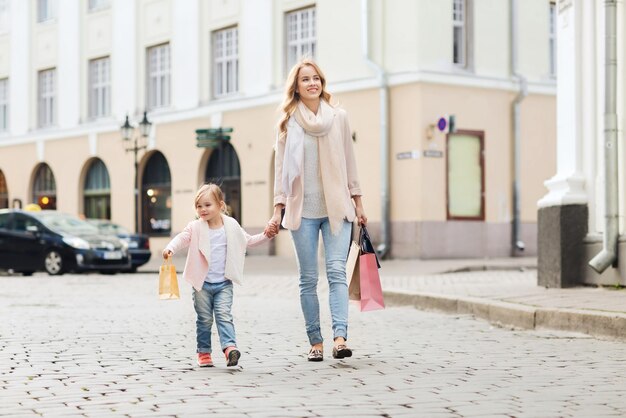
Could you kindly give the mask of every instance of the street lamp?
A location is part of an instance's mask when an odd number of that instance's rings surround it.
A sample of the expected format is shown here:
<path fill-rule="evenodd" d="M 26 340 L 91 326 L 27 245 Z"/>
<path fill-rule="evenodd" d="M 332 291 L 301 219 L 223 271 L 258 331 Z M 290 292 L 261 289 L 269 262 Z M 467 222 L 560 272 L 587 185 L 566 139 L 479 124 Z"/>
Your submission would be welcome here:
<path fill-rule="evenodd" d="M 144 111 L 143 118 L 139 124 L 139 135 L 135 135 L 135 129 L 136 127 L 130 124 L 128 113 L 126 116 L 124 124 L 120 128 L 122 138 L 126 144 L 132 142 L 132 146 L 125 148 L 125 152 L 134 152 L 134 170 L 135 178 L 134 182 L 135 206 L 135 232 L 139 233 L 140 224 L 139 214 L 140 198 L 139 189 L 140 191 L 138 172 L 138 152 L 147 148 L 145 143 L 139 143 L 139 140 L 145 140 L 149 135 L 152 123 L 148 120 L 146 111 Z"/>

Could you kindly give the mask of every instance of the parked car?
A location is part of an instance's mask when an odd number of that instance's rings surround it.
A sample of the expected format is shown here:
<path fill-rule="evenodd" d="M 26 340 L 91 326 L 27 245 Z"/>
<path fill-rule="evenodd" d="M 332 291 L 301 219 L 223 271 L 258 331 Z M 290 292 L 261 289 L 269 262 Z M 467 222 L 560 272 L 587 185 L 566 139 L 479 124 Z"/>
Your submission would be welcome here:
<path fill-rule="evenodd" d="M 129 253 L 131 257 L 131 266 L 130 271 L 135 272 L 137 268 L 147 263 L 151 257 L 149 236 L 144 234 L 134 234 L 119 224 L 114 223 L 109 220 L 97 219 L 87 219 L 88 222 L 96 226 L 101 233 L 106 234 L 111 234 L 116 236 L 127 243 Z"/>
<path fill-rule="evenodd" d="M 12 209 L 1 209 L 0 214 L 0 269 L 9 270 L 29 275 L 36 271 L 45 271 L 52 276 L 70 272 L 97 271 L 107 273 L 120 272 L 131 268 L 131 260 L 126 243 L 115 236 L 101 234 L 96 227 L 75 216 L 51 210 L 35 211 L 27 211 Z"/>

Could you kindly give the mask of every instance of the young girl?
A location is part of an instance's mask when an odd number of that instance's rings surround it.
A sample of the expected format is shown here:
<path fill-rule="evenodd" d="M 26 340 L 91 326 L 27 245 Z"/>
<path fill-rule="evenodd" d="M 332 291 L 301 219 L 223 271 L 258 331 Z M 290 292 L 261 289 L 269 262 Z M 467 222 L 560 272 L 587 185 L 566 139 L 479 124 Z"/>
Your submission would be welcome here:
<path fill-rule="evenodd" d="M 235 219 L 226 215 L 224 197 L 220 188 L 214 184 L 205 184 L 196 192 L 195 205 L 198 219 L 189 223 L 184 230 L 173 238 L 163 251 L 163 257 L 166 259 L 181 249 L 189 247 L 183 276 L 194 288 L 193 295 L 194 307 L 197 314 L 196 328 L 197 338 L 197 362 L 200 367 L 213 367 L 211 355 L 211 330 L 214 317 L 216 323 L 222 350 L 226 358 L 227 366 L 236 366 L 241 355 L 236 344 L 233 317 L 231 312 L 233 297 L 233 282 L 241 284 L 246 248 L 259 245 L 268 241 L 278 233 L 277 228 L 266 228 L 266 232 L 251 236 L 246 233 Z"/>

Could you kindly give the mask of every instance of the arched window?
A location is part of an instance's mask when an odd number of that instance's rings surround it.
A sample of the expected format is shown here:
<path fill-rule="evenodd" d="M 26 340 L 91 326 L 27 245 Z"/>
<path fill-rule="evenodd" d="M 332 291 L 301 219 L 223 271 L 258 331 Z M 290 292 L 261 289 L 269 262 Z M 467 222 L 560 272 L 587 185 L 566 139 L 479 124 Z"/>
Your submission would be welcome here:
<path fill-rule="evenodd" d="M 33 202 L 38 204 L 43 209 L 56 209 L 56 202 L 57 198 L 56 193 L 56 184 L 54 176 L 50 168 L 46 163 L 42 163 L 37 167 L 33 185 Z"/>
<path fill-rule="evenodd" d="M 240 223 L 242 222 L 241 215 L 241 192 L 240 163 L 236 152 L 233 146 L 229 143 L 223 143 L 221 146 L 213 150 L 208 162 L 205 173 L 205 182 L 211 182 L 220 185 L 225 197 L 225 202 L 229 209 L 230 214 Z"/>
<path fill-rule="evenodd" d="M 9 208 L 8 190 L 6 182 L 6 179 L 2 171 L 0 169 L 0 208 Z"/>
<path fill-rule="evenodd" d="M 171 228 L 171 179 L 169 166 L 163 154 L 159 152 L 155 152 L 150 157 L 145 167 L 142 179 L 141 202 L 142 200 L 142 232 L 154 235 L 169 235 Z"/>
<path fill-rule="evenodd" d="M 110 181 L 108 171 L 103 162 L 99 159 L 94 159 L 90 166 L 85 178 L 84 195 L 84 214 L 86 218 L 103 219 L 111 219 L 110 189 Z"/>

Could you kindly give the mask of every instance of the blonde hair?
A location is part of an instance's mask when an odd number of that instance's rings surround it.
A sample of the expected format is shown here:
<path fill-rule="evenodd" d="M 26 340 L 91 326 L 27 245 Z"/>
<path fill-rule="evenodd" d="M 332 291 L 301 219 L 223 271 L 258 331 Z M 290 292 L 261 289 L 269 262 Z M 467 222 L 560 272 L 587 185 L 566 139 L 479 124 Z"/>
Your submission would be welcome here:
<path fill-rule="evenodd" d="M 203 196 L 207 195 L 211 195 L 222 207 L 221 212 L 228 215 L 227 207 L 224 201 L 224 194 L 220 187 L 216 184 L 212 183 L 208 183 L 201 186 L 196 193 L 194 204 L 194 208 L 197 207 L 199 201 Z"/>
<path fill-rule="evenodd" d="M 326 84 L 326 78 L 318 65 L 311 58 L 303 58 L 293 66 L 288 75 L 286 81 L 284 98 L 280 108 L 283 113 L 278 125 L 279 135 L 281 138 L 285 136 L 287 131 L 287 122 L 295 110 L 300 99 L 297 90 L 298 75 L 301 69 L 306 66 L 310 66 L 316 71 L 320 78 L 322 89 L 320 96 L 320 98 L 330 103 L 332 95 L 325 90 Z"/>

